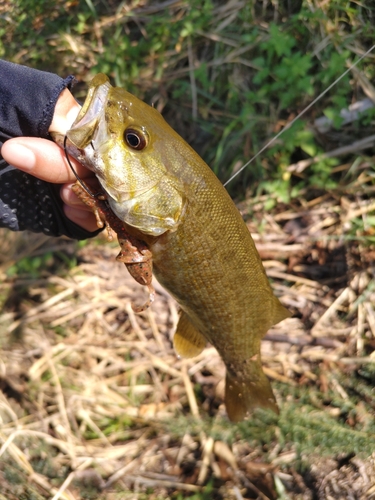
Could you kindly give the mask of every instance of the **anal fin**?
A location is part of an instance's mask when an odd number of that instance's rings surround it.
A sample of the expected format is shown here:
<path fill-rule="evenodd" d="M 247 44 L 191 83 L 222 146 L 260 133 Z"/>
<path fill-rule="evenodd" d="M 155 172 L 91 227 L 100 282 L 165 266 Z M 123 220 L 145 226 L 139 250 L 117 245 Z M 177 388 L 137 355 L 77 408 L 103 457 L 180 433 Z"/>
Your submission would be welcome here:
<path fill-rule="evenodd" d="M 202 352 L 207 342 L 203 336 L 191 322 L 185 311 L 181 311 L 180 316 L 175 335 L 174 334 L 173 342 L 176 353 L 182 357 L 187 358 L 195 357 Z"/>
<path fill-rule="evenodd" d="M 276 296 L 274 296 L 274 300 L 273 317 L 272 325 L 274 325 L 287 318 L 291 317 L 291 313 L 284 307 Z"/>

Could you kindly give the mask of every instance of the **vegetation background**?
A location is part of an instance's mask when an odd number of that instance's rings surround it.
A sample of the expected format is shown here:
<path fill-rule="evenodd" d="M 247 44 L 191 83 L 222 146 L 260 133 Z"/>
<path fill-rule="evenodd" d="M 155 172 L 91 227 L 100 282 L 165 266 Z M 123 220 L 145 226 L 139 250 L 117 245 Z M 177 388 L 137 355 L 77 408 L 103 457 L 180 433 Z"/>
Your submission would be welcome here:
<path fill-rule="evenodd" d="M 375 282 L 374 278 L 375 236 L 374 87 L 375 55 L 373 51 L 228 185 L 254 237 L 275 290 L 295 316 L 269 332 L 263 346 L 263 361 L 280 403 L 280 417 L 258 412 L 248 421 L 234 426 L 227 421 L 222 403 L 223 365 L 211 347 L 195 360 L 177 360 L 170 345 L 178 309 L 161 287 L 152 310 L 136 317 L 129 306 L 141 293 L 114 259 L 117 250 L 102 238 L 82 243 L 50 239 L 40 235 L 1 233 L 0 329 L 0 499 L 116 499 L 272 499 L 375 498 L 375 391 Z M 78 80 L 74 95 L 83 101 L 87 83 L 96 72 L 106 72 L 112 80 L 158 108 L 174 128 L 194 147 L 224 182 L 373 45 L 375 38 L 375 7 L 372 1 L 319 0 L 198 0 L 135 1 L 91 0 L 15 0 L 0 3 L 0 57 L 65 76 L 72 73 Z"/>

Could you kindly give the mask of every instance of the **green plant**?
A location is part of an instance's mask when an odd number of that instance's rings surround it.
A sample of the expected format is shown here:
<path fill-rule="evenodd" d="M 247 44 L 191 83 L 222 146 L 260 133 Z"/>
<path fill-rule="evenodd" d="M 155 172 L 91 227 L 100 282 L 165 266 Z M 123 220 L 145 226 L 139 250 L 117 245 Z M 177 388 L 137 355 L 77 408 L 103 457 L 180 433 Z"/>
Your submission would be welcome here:
<path fill-rule="evenodd" d="M 89 79 L 93 73 L 106 72 L 116 85 L 120 85 L 163 110 L 164 115 L 197 150 L 223 181 L 254 154 L 287 122 L 340 75 L 354 56 L 351 51 L 353 39 L 365 45 L 372 37 L 373 9 L 369 5 L 354 6 L 349 2 L 334 1 L 323 8 L 316 8 L 314 3 L 303 2 L 299 8 L 286 14 L 281 6 L 276 22 L 275 15 L 251 2 L 223 10 L 215 0 L 183 2 L 161 10 L 145 3 L 144 14 L 137 2 L 130 2 L 125 11 L 121 4 L 117 10 L 107 2 L 91 1 L 72 3 L 60 0 L 51 7 L 39 0 L 17 0 L 12 11 L 1 50 L 3 57 L 58 72 L 74 71 L 80 78 Z M 281 137 L 277 144 L 260 156 L 228 186 L 231 194 L 243 196 L 247 192 L 274 192 L 282 202 L 297 196 L 302 188 L 334 188 L 338 182 L 330 177 L 335 161 L 320 161 L 300 179 L 285 174 L 285 168 L 302 154 L 309 156 L 322 150 L 315 136 L 301 137 L 308 132 L 302 121 L 299 126 Z M 351 77 L 347 74 L 312 110 L 313 115 L 326 114 L 338 128 L 341 123 L 340 112 L 352 99 Z M 374 73 L 374 65 L 366 60 L 366 71 L 370 78 Z M 86 91 L 81 87 L 76 95 L 83 96 Z"/>
<path fill-rule="evenodd" d="M 53 256 L 52 252 L 48 252 L 43 255 L 32 257 L 25 257 L 9 267 L 8 266 L 7 272 L 7 276 L 11 277 L 19 275 L 26 274 L 32 277 L 38 277 L 42 270 L 51 265 L 53 261 Z"/>

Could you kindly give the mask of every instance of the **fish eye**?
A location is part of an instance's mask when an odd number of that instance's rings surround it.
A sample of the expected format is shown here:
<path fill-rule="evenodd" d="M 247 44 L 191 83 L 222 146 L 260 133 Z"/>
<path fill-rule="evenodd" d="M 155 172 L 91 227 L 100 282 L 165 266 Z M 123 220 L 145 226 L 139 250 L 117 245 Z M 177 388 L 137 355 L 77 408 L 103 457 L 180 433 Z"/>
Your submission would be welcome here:
<path fill-rule="evenodd" d="M 146 147 L 147 143 L 147 135 L 142 131 L 132 128 L 127 128 L 124 133 L 124 138 L 127 145 L 131 148 L 138 151 L 142 150 Z"/>

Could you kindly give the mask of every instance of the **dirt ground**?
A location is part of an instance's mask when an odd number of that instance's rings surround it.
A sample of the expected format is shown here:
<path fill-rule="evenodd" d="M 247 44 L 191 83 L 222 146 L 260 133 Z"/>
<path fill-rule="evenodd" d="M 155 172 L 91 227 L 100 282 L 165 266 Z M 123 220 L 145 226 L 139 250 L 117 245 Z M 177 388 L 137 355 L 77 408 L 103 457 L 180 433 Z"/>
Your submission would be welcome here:
<path fill-rule="evenodd" d="M 375 312 L 374 249 L 353 226 L 358 217 L 365 221 L 375 206 L 367 197 L 325 195 L 268 216 L 264 208 L 265 199 L 244 203 L 239 207 L 248 223 L 277 296 L 294 315 L 269 331 L 262 344 L 263 369 L 271 380 L 280 408 L 279 417 L 260 411 L 245 422 L 235 425 L 228 422 L 223 401 L 225 367 L 213 347 L 208 346 L 201 355 L 191 360 L 177 359 L 171 343 L 178 316 L 177 303 L 156 283 L 157 298 L 151 308 L 137 316 L 130 305 L 145 300 L 145 290 L 130 278 L 123 264 L 114 261 L 119 250 L 102 236 L 82 247 L 63 239 L 56 240 L 34 235 L 2 233 L 0 344 L 0 499 L 185 499 L 375 499 L 375 367 Z"/>

